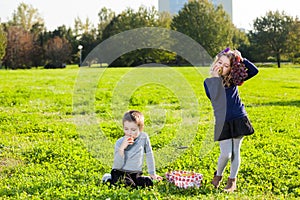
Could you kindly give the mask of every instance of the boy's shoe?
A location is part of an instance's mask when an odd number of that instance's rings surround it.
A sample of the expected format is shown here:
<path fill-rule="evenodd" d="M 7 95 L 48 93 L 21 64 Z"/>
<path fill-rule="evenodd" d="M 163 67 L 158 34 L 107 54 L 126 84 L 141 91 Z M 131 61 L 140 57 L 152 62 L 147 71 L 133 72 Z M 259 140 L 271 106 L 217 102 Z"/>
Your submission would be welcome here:
<path fill-rule="evenodd" d="M 217 171 L 215 171 L 213 181 L 212 179 L 212 184 L 216 187 L 214 188 L 218 188 L 222 179 L 222 176 L 217 176 L 216 173 L 217 175 Z"/>
<path fill-rule="evenodd" d="M 233 192 L 236 188 L 236 180 L 238 179 L 234 178 L 228 178 L 227 184 L 225 188 L 224 187 L 224 191 L 229 192 Z"/>
<path fill-rule="evenodd" d="M 102 178 L 102 182 L 105 183 L 109 180 L 111 179 L 111 174 L 107 173 L 105 173 Z"/>

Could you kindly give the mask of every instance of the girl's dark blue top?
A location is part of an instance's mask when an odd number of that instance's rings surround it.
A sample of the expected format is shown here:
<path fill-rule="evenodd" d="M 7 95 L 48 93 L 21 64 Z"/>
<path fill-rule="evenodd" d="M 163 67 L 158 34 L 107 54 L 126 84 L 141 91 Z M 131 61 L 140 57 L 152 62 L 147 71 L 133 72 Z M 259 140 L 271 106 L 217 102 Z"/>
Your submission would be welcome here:
<path fill-rule="evenodd" d="M 241 100 L 239 94 L 238 90 L 238 86 L 232 85 L 234 86 L 226 87 L 225 88 L 227 105 L 226 110 L 226 114 L 225 121 L 230 121 L 234 119 L 241 118 L 247 115 L 244 105 Z M 246 79 L 244 81 L 248 80 L 254 76 L 258 73 L 258 70 L 256 66 L 251 62 L 244 58 L 243 62 L 248 70 L 247 71 L 248 75 Z M 208 88 L 205 82 L 204 83 L 205 91 L 208 98 L 211 99 L 210 96 Z"/>

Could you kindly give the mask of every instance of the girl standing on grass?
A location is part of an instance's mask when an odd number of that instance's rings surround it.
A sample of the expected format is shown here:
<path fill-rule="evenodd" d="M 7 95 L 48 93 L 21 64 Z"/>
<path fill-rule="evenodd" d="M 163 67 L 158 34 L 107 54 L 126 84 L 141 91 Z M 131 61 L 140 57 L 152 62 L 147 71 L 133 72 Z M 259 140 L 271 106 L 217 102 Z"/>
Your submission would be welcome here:
<path fill-rule="evenodd" d="M 214 140 L 219 142 L 220 150 L 220 154 L 218 159 L 217 170 L 215 171 L 212 183 L 216 188 L 218 188 L 222 179 L 224 170 L 230 158 L 231 159 L 230 174 L 226 186 L 224 190 L 228 192 L 233 192 L 236 188 L 237 176 L 240 164 L 240 150 L 243 136 L 253 134 L 254 130 L 247 116 L 244 106 L 239 96 L 238 90 L 238 86 L 242 85 L 244 81 L 248 80 L 258 73 L 258 69 L 253 63 L 242 57 L 240 52 L 236 50 L 233 51 L 228 48 L 218 54 L 210 69 L 211 78 L 205 79 L 204 84 L 206 94 L 213 106 L 215 118 L 215 125 Z"/>
<path fill-rule="evenodd" d="M 108 181 L 112 184 L 116 184 L 117 182 L 136 188 L 139 186 L 142 187 L 153 186 L 153 180 L 162 180 L 162 177 L 156 175 L 154 159 L 149 137 L 145 132 L 142 132 L 144 127 L 144 117 L 142 113 L 138 111 L 134 110 L 130 110 L 124 114 L 123 119 L 123 130 L 125 135 L 116 141 L 113 168 L 111 172 L 111 179 Z M 144 155 L 146 158 L 147 166 L 150 177 L 146 176 L 142 176 L 142 168 L 144 159 Z"/>

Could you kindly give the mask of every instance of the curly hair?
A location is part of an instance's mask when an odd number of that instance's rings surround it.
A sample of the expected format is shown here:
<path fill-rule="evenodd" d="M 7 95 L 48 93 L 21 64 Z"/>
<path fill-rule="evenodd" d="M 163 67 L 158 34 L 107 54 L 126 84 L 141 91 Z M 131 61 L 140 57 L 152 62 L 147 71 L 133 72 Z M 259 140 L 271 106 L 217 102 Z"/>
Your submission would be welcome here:
<path fill-rule="evenodd" d="M 240 61 L 239 57 L 236 56 L 235 59 L 232 64 L 232 68 L 230 74 L 231 78 L 232 76 L 231 82 L 232 82 L 231 84 L 240 86 L 241 85 L 242 85 L 244 81 L 247 77 L 248 76 L 247 69 L 245 66 L 245 64 Z"/>
<path fill-rule="evenodd" d="M 238 86 L 242 85 L 245 79 L 248 76 L 247 69 L 244 64 L 240 59 L 240 56 L 235 54 L 235 53 L 228 48 L 224 50 L 217 55 L 214 62 L 213 61 L 213 65 L 216 63 L 221 56 L 226 56 L 230 61 L 230 65 L 231 69 L 229 73 L 221 76 L 223 83 L 224 86 L 229 87 L 233 85 L 237 85 Z"/>

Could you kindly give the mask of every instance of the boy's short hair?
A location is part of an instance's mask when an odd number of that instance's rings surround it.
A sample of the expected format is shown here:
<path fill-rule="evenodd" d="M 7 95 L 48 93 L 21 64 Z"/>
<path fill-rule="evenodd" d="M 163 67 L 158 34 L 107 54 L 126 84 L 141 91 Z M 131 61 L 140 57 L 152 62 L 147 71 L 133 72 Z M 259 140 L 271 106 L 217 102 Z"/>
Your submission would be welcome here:
<path fill-rule="evenodd" d="M 131 122 L 135 122 L 138 126 L 140 131 L 142 131 L 144 127 L 144 117 L 142 113 L 136 110 L 130 110 L 128 111 L 124 114 L 122 122 L 124 126 L 124 122 L 126 121 Z"/>

